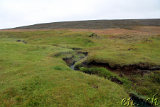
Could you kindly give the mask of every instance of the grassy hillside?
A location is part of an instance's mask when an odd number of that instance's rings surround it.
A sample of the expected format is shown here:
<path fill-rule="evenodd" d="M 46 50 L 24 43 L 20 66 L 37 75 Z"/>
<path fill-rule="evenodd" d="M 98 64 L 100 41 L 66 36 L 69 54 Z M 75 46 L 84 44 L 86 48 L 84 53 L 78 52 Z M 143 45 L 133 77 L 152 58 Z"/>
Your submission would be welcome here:
<path fill-rule="evenodd" d="M 0 102 L 0 106 L 3 107 L 25 106 L 30 107 L 45 107 L 43 106 L 52 107 L 56 106 L 69 107 L 117 107 L 121 107 L 121 100 L 124 98 L 129 98 L 129 93 L 132 92 L 137 94 L 146 98 L 151 98 L 154 94 L 158 94 L 157 98 L 160 98 L 160 35 L 138 34 L 130 34 L 124 35 L 118 34 L 116 35 L 100 34 L 93 36 L 92 32 L 84 31 L 60 30 L 33 30 L 29 31 L 25 30 L 19 30 L 15 31 L 0 31 Z M 76 60 L 75 66 L 81 71 L 72 70 L 63 59 L 68 58 L 68 63 L 70 60 Z M 79 61 L 79 53 L 87 52 L 88 56 Z"/>
<path fill-rule="evenodd" d="M 32 32 L 0 32 L 0 88 L 0 106 L 3 107 L 23 106 L 35 107 L 39 106 L 40 107 L 49 106 L 53 107 L 62 106 L 68 107 L 72 106 L 74 107 L 81 106 L 94 107 L 92 106 L 102 107 L 111 106 L 116 107 L 114 106 L 121 107 L 120 102 L 123 97 L 128 97 L 127 93 L 126 93 L 122 87 L 108 80 L 96 76 L 92 76 L 79 72 L 77 72 L 69 68 L 64 61 L 60 58 L 54 57 L 54 54 L 61 52 L 66 52 L 73 51 L 69 48 L 74 47 L 88 47 L 95 43 L 86 44 L 89 39 L 81 34 L 64 31 L 36 31 Z M 22 42 L 17 42 L 17 40 L 24 40 L 28 42 L 26 44 Z"/>
<path fill-rule="evenodd" d="M 47 23 L 41 24 L 37 24 L 29 26 L 20 27 L 14 28 L 17 29 L 55 29 L 64 28 L 85 29 L 97 29 L 114 28 L 125 28 L 129 29 L 133 27 L 134 26 L 160 26 L 160 19 L 129 19 L 127 20 L 96 20 L 82 21 L 78 21 L 62 22 Z"/>

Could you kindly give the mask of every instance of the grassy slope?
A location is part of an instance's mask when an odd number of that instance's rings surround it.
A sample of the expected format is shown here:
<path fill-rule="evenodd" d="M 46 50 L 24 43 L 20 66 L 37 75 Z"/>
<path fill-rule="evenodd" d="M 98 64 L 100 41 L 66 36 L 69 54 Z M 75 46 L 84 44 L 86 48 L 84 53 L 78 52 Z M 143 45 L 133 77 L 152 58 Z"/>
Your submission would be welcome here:
<path fill-rule="evenodd" d="M 125 65 L 143 63 L 148 63 L 158 65 L 160 65 L 160 36 L 149 36 L 145 35 L 141 37 L 140 38 L 140 35 L 127 36 L 124 35 L 120 36 L 103 36 L 100 40 L 94 39 L 92 40 L 95 41 L 99 46 L 94 47 L 89 49 L 90 50 L 90 54 L 89 55 L 88 60 L 93 61 L 91 60 L 95 60 L 98 62 L 106 63 L 108 62 L 111 66 L 117 64 L 122 66 Z"/>
<path fill-rule="evenodd" d="M 29 32 L 26 31 L 22 32 L 0 32 L 0 107 L 21 106 L 75 106 L 89 106 L 112 107 L 116 107 L 121 106 L 120 102 L 123 97 L 128 97 L 127 93 L 126 93 L 122 87 L 114 83 L 99 77 L 95 76 L 91 76 L 80 72 L 76 72 L 70 69 L 61 58 L 57 58 L 53 56 L 55 53 L 62 52 L 70 51 L 72 50 L 67 48 L 72 47 L 79 47 L 86 48 L 95 46 L 97 44 L 93 42 L 87 37 L 88 33 L 74 33 L 67 31 L 31 31 Z M 17 39 L 25 40 L 29 43 L 25 44 L 20 42 L 16 42 Z"/>
<path fill-rule="evenodd" d="M 160 65 L 160 35 L 137 35 L 139 34 L 131 35 L 108 35 L 102 34 L 97 37 L 92 38 L 88 37 L 91 33 L 81 31 L 77 32 L 73 32 L 68 30 L 49 30 L 47 31 L 27 31 L 1 32 L 0 35 L 0 76 L 0 84 L 2 88 L 0 90 L 1 98 L 0 96 L 1 105 L 17 105 L 17 104 L 34 106 L 38 105 L 42 106 L 47 105 L 55 106 L 59 105 L 64 106 L 108 106 L 120 106 L 120 100 L 124 97 L 128 97 L 122 86 L 120 86 L 114 83 L 99 77 L 95 76 L 91 76 L 84 74 L 80 72 L 76 72 L 70 69 L 60 57 L 55 57 L 54 55 L 61 52 L 66 52 L 73 51 L 69 48 L 77 47 L 89 52 L 88 56 L 87 61 L 91 61 L 95 60 L 97 62 L 109 63 L 111 65 L 116 65 L 114 64 L 123 65 L 136 64 L 140 62 L 148 63 L 156 65 Z M 137 75 L 134 79 L 139 82 L 132 87 L 139 93 L 150 97 L 157 92 L 159 92 L 159 79 L 155 80 L 152 78 L 156 75 L 148 74 L 143 77 Z M 28 44 L 26 44 L 15 42 L 19 39 L 28 41 Z M 98 86 L 98 89 L 94 88 Z"/>

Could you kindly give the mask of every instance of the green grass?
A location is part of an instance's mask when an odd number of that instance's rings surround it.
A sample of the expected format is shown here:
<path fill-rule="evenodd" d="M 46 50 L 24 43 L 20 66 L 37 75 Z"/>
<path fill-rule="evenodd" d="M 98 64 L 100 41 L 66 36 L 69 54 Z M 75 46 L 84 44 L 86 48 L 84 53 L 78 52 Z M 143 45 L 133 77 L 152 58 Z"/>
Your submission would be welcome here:
<path fill-rule="evenodd" d="M 129 38 L 119 38 L 124 35 L 115 36 L 109 35 L 99 35 L 98 34 L 99 38 L 90 38 L 89 36 L 92 32 L 72 32 L 68 30 L 46 30 L 42 31 L 1 31 L 0 34 L 0 106 L 3 107 L 18 107 L 16 106 L 23 107 L 25 106 L 30 107 L 43 107 L 45 106 L 50 107 L 54 107 L 60 106 L 69 107 L 71 106 L 76 107 L 80 106 L 89 107 L 121 107 L 120 103 L 123 98 L 127 98 L 129 97 L 127 93 L 130 85 L 130 81 L 128 79 L 120 77 L 116 74 L 103 68 L 84 68 L 80 70 L 85 71 L 94 72 L 97 74 L 98 70 L 98 76 L 94 75 L 90 75 L 77 71 L 70 69 L 67 65 L 62 59 L 64 57 L 69 57 L 73 55 L 78 59 L 79 59 L 71 48 L 82 48 L 82 52 L 83 51 L 89 52 L 89 56 L 84 59 L 76 63 L 79 64 L 85 61 L 89 62 L 93 61 L 100 63 L 107 63 L 111 66 L 118 65 L 129 65 L 141 63 L 148 63 L 152 65 L 160 65 L 160 36 L 155 35 L 151 36 L 141 35 L 143 36 L 136 35 Z M 139 75 L 134 77 L 135 81 L 139 81 L 142 80 L 143 84 L 132 86 L 132 89 L 138 93 L 143 95 L 150 96 L 155 92 L 154 89 L 159 89 L 159 75 L 155 74 L 150 74 L 150 76 L 146 76 L 142 79 Z M 111 76 L 115 76 L 121 80 L 121 81 L 126 82 L 126 85 L 119 85 L 109 80 Z M 15 42 L 18 40 L 25 40 L 27 44 L 20 42 Z M 154 83 L 155 87 L 149 87 Z M 153 90 L 152 93 L 148 90 Z M 150 41 L 146 41 L 147 38 Z"/>
<path fill-rule="evenodd" d="M 133 90 L 134 90 L 141 95 L 148 96 L 150 98 L 154 97 L 152 96 L 156 94 L 157 94 L 156 96 L 159 100 L 160 98 L 160 71 L 155 71 L 148 74 L 145 74 L 143 78 L 143 80 L 141 76 L 137 75 L 134 77 L 135 82 L 136 81 L 134 85 L 133 86 Z"/>
<path fill-rule="evenodd" d="M 123 84 L 123 86 L 127 87 L 128 88 L 132 87 L 131 86 L 131 83 L 128 79 L 124 77 L 122 78 L 120 77 L 116 74 L 110 71 L 105 68 L 101 67 L 94 67 L 88 68 L 84 67 L 80 67 L 80 71 L 84 72 L 85 73 L 93 75 L 97 75 L 101 77 L 103 77 L 107 79 L 112 80 L 114 78 L 115 78 Z"/>
<path fill-rule="evenodd" d="M 112 66 L 117 64 L 122 66 L 125 65 L 133 64 L 137 64 L 142 62 L 147 63 L 158 65 L 160 65 L 160 60 L 159 62 L 160 54 L 160 40 L 156 38 L 160 38 L 159 36 L 155 38 L 148 38 L 152 41 L 150 42 L 143 41 L 143 38 L 135 41 L 127 42 L 129 41 L 128 39 L 122 40 L 124 39 L 114 38 L 105 38 L 101 41 L 98 41 L 100 45 L 101 46 L 94 47 L 89 49 L 90 51 L 90 53 L 88 57 L 88 61 L 92 61 L 94 60 L 98 62 L 105 63 L 107 62 L 108 63 Z M 96 39 L 95 41 L 97 41 Z"/>
<path fill-rule="evenodd" d="M 73 41 L 74 40 L 79 40 L 80 36 L 75 33 L 69 37 L 70 32 L 66 31 L 66 36 L 65 34 L 58 38 L 60 35 L 58 31 L 32 31 L 30 32 L 0 32 L 0 88 L 0 107 L 12 107 L 16 106 L 23 107 L 25 106 L 30 107 L 41 107 L 48 106 L 46 107 L 61 106 L 68 107 L 72 106 L 75 107 L 79 106 L 94 107 L 92 106 L 101 107 L 105 106 L 112 107 L 121 107 L 120 102 L 123 97 L 128 97 L 128 95 L 121 86 L 108 80 L 95 76 L 91 76 L 80 72 L 71 70 L 61 58 L 53 56 L 57 53 L 62 52 L 70 52 L 72 47 L 89 47 L 89 45 L 84 43 L 90 38 L 81 38 L 79 42 Z M 19 42 L 15 41 L 20 39 L 29 42 L 26 44 Z M 59 39 L 65 39 L 62 41 Z M 99 88 L 95 88 L 96 85 Z"/>

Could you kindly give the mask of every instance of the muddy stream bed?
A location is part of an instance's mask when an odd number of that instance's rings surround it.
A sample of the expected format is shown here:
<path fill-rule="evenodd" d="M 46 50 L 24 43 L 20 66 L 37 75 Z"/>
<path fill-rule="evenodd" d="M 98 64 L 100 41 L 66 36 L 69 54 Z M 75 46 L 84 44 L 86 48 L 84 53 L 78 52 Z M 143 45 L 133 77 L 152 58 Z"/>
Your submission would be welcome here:
<path fill-rule="evenodd" d="M 78 68 L 75 64 L 80 61 L 86 58 L 87 58 L 88 54 L 88 52 L 83 52 L 75 50 L 76 54 L 75 54 L 70 57 L 63 58 L 63 59 L 69 67 L 73 70 L 78 71 L 83 72 L 81 71 L 80 71 L 79 66 Z M 132 65 L 127 68 L 127 66 L 121 67 L 123 68 L 118 67 L 118 66 L 113 68 L 111 67 L 107 64 L 102 64 L 93 62 L 89 63 L 87 63 L 83 62 L 81 66 L 88 67 L 88 68 L 94 66 L 101 67 L 105 67 L 105 68 L 110 70 L 111 71 L 116 69 L 124 71 L 122 70 L 127 69 L 126 71 L 127 71 L 134 68 L 134 69 L 139 68 L 137 69 L 142 69 L 140 70 L 144 72 L 141 73 L 145 73 L 148 72 L 148 69 L 144 67 L 145 68 L 135 67 L 138 65 Z M 133 94 L 129 94 L 129 95 L 135 106 L 136 107 L 155 107 L 149 103 L 145 100 L 132 93 Z M 117 83 L 117 80 L 115 81 L 110 80 L 113 82 Z M 154 68 L 149 71 L 156 69 L 157 68 Z M 122 85 L 122 83 L 120 84 L 119 82 L 118 84 Z"/>

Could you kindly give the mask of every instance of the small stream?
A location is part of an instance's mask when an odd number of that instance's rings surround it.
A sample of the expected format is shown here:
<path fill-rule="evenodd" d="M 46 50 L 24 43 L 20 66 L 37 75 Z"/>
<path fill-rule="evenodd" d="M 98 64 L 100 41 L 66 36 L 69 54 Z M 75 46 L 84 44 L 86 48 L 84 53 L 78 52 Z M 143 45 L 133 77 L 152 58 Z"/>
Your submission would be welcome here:
<path fill-rule="evenodd" d="M 73 70 L 78 70 L 75 66 L 76 62 L 77 62 L 87 57 L 88 56 L 88 52 L 78 52 L 77 51 L 76 56 L 73 56 L 69 58 L 63 58 L 63 59 L 69 67 Z M 135 107 L 154 107 L 154 106 L 147 102 L 143 99 L 140 98 L 134 94 L 130 94 L 130 97 L 133 101 Z"/>
<path fill-rule="evenodd" d="M 68 58 L 63 58 L 63 59 L 69 67 L 73 70 L 77 70 L 77 68 L 75 66 L 76 62 L 77 62 L 87 57 L 88 56 L 88 52 L 76 52 L 76 57 L 75 55 L 71 55 L 73 56 Z"/>
<path fill-rule="evenodd" d="M 74 64 L 69 67 L 73 70 L 75 70 L 74 66 L 75 68 L 75 65 Z"/>

